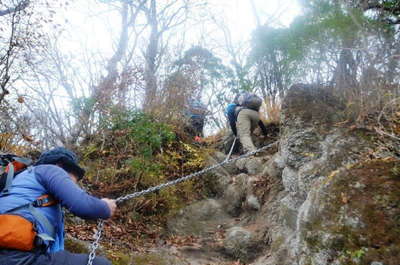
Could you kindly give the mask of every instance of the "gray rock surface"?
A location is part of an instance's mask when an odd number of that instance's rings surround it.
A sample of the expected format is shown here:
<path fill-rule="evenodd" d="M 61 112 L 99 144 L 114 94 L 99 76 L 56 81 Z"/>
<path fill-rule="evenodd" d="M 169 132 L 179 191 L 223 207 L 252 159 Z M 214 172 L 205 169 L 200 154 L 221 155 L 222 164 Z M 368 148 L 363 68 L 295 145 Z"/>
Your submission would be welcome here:
<path fill-rule="evenodd" d="M 221 200 L 224 208 L 226 212 L 233 216 L 237 216 L 240 214 L 242 206 L 242 202 L 244 201 L 246 194 L 245 192 L 246 190 L 245 186 L 238 183 L 234 183 L 236 184 L 232 184 L 227 187 Z"/>
<path fill-rule="evenodd" d="M 245 167 L 248 173 L 248 174 L 253 175 L 261 173 L 263 169 L 263 163 L 261 159 L 257 157 L 250 157 L 252 158 L 248 158 L 246 162 Z"/>
<path fill-rule="evenodd" d="M 168 230 L 173 233 L 181 235 L 204 235 L 209 233 L 210 229 L 216 227 L 220 224 L 224 222 L 224 220 L 229 218 L 229 217 L 219 201 L 214 199 L 208 199 L 201 201 L 197 202 L 181 210 L 175 217 L 168 220 Z"/>
<path fill-rule="evenodd" d="M 223 166 L 216 169 L 213 171 L 216 173 L 224 175 L 234 175 L 239 173 L 239 171 L 235 164 L 233 163 L 228 163 Z M 226 157 L 226 155 L 221 152 L 214 152 L 209 158 L 206 164 L 207 166 L 211 166 L 221 162 L 225 161 Z"/>
<path fill-rule="evenodd" d="M 360 154 L 368 153 L 374 145 L 364 134 L 335 125 L 344 120 L 343 104 L 327 91 L 311 86 L 295 85 L 288 92 L 282 104 L 281 133 L 278 152 L 267 158 L 265 162 L 258 158 L 250 158 L 237 161 L 229 174 L 218 174 L 220 194 L 213 202 L 203 201 L 194 209 L 190 206 L 184 209 L 177 222 L 186 224 L 176 226 L 178 232 L 183 227 L 192 227 L 196 230 L 197 223 L 201 223 L 202 230 L 218 223 L 231 224 L 220 226 L 226 229 L 223 251 L 234 261 L 238 259 L 247 264 L 258 265 L 365 265 L 386 265 L 397 264 L 400 259 L 400 234 L 399 225 L 400 208 L 398 197 L 400 193 L 399 160 L 384 159 L 364 162 L 360 158 Z M 248 172 L 240 175 L 236 172 Z M 243 206 L 250 210 L 243 211 Z"/>
<path fill-rule="evenodd" d="M 231 256 L 235 259 L 239 259 L 243 262 L 247 262 L 253 259 L 257 253 L 258 249 L 259 249 L 257 240 L 255 238 L 254 234 L 249 230 L 242 227 L 233 227 L 226 232 L 226 236 L 224 242 L 224 248 L 226 253 Z"/>
<path fill-rule="evenodd" d="M 355 163 L 360 153 L 366 152 L 371 148 L 371 144 L 357 134 L 352 133 L 345 129 L 333 126 L 336 123 L 342 121 L 342 104 L 327 92 L 318 90 L 314 87 L 294 86 L 288 93 L 282 105 L 282 123 L 279 153 L 274 155 L 278 160 L 269 160 L 266 167 L 263 171 L 263 175 L 277 177 L 281 174 L 284 189 L 279 200 L 279 204 L 269 215 L 263 208 L 265 222 L 269 223 L 269 236 L 271 240 L 271 252 L 258 258 L 253 264 L 306 265 L 312 264 L 325 265 L 331 264 L 340 265 L 348 265 L 350 261 L 356 264 L 364 264 L 363 257 L 369 255 L 373 256 L 372 252 L 365 250 L 361 244 L 359 249 L 338 251 L 348 240 L 347 236 L 341 235 L 334 229 L 342 229 L 348 231 L 364 229 L 364 222 L 369 218 L 356 206 L 349 208 L 330 208 L 330 212 L 336 214 L 329 214 L 324 210 L 335 204 L 334 201 L 349 203 L 347 196 L 332 188 L 320 189 L 327 181 L 339 176 L 334 173 L 338 169 Z M 341 188 L 348 190 L 366 187 L 360 180 Z M 359 234 L 353 233 L 357 240 L 363 240 Z M 275 201 L 272 197 L 270 204 L 276 205 L 277 196 Z M 328 200 L 330 194 L 337 199 Z M 368 238 L 368 231 L 367 233 L 362 236 Z"/>
<path fill-rule="evenodd" d="M 282 172 L 285 165 L 283 160 L 279 153 L 277 153 L 274 155 L 265 163 L 264 168 L 261 174 L 263 176 L 269 176 L 276 179 L 281 179 L 282 175 Z"/>
<path fill-rule="evenodd" d="M 252 194 L 251 194 L 247 196 L 246 201 L 246 205 L 248 208 L 249 209 L 257 211 L 260 210 L 261 206 L 259 201 L 258 201 L 257 197 Z"/>
<path fill-rule="evenodd" d="M 237 161 L 236 162 L 236 166 L 239 170 L 244 171 L 251 175 L 258 174 L 262 172 L 263 168 L 263 164 L 261 159 L 257 157 L 247 157 L 249 158 L 244 158 Z"/>

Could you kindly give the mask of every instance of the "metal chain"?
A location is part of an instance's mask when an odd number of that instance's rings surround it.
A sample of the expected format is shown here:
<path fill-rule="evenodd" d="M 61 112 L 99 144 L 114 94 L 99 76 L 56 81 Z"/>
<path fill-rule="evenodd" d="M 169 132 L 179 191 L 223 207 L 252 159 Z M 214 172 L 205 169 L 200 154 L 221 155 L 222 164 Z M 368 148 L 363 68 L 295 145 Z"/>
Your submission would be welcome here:
<path fill-rule="evenodd" d="M 99 244 L 103 230 L 104 224 L 104 220 L 100 220 L 98 223 L 97 227 L 97 231 L 95 232 L 94 239 L 95 239 L 93 243 L 90 246 L 91 251 L 90 252 L 87 265 L 92 265 L 94 260 L 96 256 L 96 249 L 99 247 L 100 243 Z"/>
<path fill-rule="evenodd" d="M 247 153 L 238 157 L 227 160 L 209 167 L 202 170 L 188 175 L 175 180 L 158 185 L 139 192 L 137 192 L 120 197 L 116 199 L 116 203 L 120 203 L 124 201 L 150 193 L 160 190 L 167 187 L 172 186 L 185 181 L 191 179 L 213 170 L 219 167 L 236 161 L 243 158 L 249 157 L 259 152 L 267 149 L 273 146 L 276 142 L 270 144 L 253 151 Z M 104 220 L 100 220 L 98 224 L 97 230 L 95 234 L 95 241 L 91 245 L 91 251 L 89 255 L 88 265 L 92 265 L 92 263 L 96 255 L 96 250 L 99 246 L 99 242 L 101 237 L 102 231 L 104 224 Z"/>

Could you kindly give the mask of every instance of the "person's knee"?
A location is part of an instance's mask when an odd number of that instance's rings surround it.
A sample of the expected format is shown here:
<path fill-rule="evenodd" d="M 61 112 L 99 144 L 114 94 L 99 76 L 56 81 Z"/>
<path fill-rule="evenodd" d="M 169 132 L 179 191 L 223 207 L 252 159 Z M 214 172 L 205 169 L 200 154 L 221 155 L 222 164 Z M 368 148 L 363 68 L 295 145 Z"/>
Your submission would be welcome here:
<path fill-rule="evenodd" d="M 59 251 L 51 254 L 50 256 L 51 258 L 51 262 L 45 264 L 65 264 L 82 265 L 86 265 L 88 261 L 89 255 L 87 254 L 78 254 L 63 250 L 64 251 Z M 97 255 L 93 261 L 93 265 L 112 265 L 112 264 L 109 260 L 105 258 Z"/>

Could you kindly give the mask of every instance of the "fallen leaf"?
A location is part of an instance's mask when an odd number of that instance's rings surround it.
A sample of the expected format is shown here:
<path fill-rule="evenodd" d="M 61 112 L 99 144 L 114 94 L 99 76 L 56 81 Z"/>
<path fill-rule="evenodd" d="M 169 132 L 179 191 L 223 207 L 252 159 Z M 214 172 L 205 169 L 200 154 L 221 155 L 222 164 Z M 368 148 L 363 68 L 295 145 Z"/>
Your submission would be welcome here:
<path fill-rule="evenodd" d="M 349 199 L 343 192 L 341 193 L 342 201 L 345 205 L 346 204 L 348 203 Z"/>

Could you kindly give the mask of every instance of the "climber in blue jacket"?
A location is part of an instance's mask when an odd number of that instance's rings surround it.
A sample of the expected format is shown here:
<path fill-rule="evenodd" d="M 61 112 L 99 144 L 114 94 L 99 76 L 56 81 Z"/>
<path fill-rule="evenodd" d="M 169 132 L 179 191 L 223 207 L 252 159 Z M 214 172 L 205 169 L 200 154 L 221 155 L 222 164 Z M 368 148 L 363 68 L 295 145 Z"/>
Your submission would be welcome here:
<path fill-rule="evenodd" d="M 84 219 L 108 219 L 113 215 L 116 209 L 116 204 L 115 200 L 105 198 L 99 199 L 88 194 L 77 185 L 78 181 L 83 178 L 85 171 L 78 165 L 77 157 L 73 152 L 61 147 L 42 153 L 37 163 L 16 176 L 14 178 L 8 188 L 0 192 L 0 232 L 0 264 L 37 265 L 54 265 L 58 264 L 73 265 L 82 265 L 87 264 L 88 254 L 74 254 L 64 249 L 64 215 L 61 207 L 67 208 L 72 213 Z M 107 259 L 98 256 L 94 261 L 93 265 L 112 265 Z M 32 238 L 33 242 L 18 242 L 18 238 L 25 238 L 25 234 L 21 235 L 22 231 L 33 234 L 26 238 Z"/>

